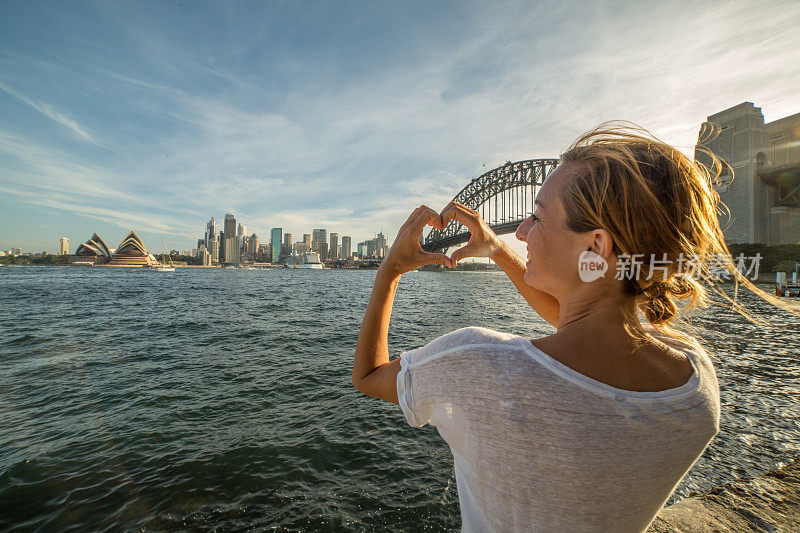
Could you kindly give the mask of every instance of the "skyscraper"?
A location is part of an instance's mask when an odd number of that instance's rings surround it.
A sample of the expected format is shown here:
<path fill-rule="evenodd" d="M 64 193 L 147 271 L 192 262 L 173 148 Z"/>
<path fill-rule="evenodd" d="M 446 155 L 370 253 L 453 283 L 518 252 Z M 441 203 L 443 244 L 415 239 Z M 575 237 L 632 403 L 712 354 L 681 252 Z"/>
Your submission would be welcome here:
<path fill-rule="evenodd" d="M 233 214 L 228 213 L 225 215 L 224 226 L 224 234 L 223 241 L 227 241 L 227 239 L 231 239 L 236 237 L 236 220 Z M 227 248 L 227 242 L 226 245 Z"/>
<path fill-rule="evenodd" d="M 376 257 L 381 258 L 385 257 L 388 247 L 386 238 L 381 231 L 375 238 L 376 244 Z"/>
<path fill-rule="evenodd" d="M 331 233 L 330 236 L 329 259 L 338 259 L 338 233 Z"/>
<path fill-rule="evenodd" d="M 244 225 L 240 222 L 238 225 L 237 230 L 237 237 L 242 237 L 246 236 L 247 232 L 246 231 L 246 226 Z"/>
<path fill-rule="evenodd" d="M 303 238 L 302 242 L 304 243 L 306 250 L 305 248 L 305 252 L 312 251 L 312 239 L 310 234 L 303 234 Z"/>
<path fill-rule="evenodd" d="M 312 236 L 311 249 L 315 252 L 320 253 L 322 247 L 324 246 L 327 253 L 327 233 L 325 229 L 314 229 L 312 232 Z"/>
<path fill-rule="evenodd" d="M 63 255 L 68 255 L 69 251 L 69 245 L 68 240 L 65 236 L 60 239 L 60 254 Z"/>
<path fill-rule="evenodd" d="M 342 236 L 341 243 L 341 258 L 346 259 L 350 258 L 351 254 L 351 236 Z"/>
<path fill-rule="evenodd" d="M 208 221 L 206 229 L 205 238 L 205 244 L 207 249 L 211 251 L 211 244 L 215 239 L 217 232 L 214 218 L 213 215 L 209 221 Z"/>
<path fill-rule="evenodd" d="M 285 233 L 283 243 L 282 252 L 284 256 L 291 255 L 292 251 L 292 239 L 293 235 L 290 233 Z"/>
<path fill-rule="evenodd" d="M 278 263 L 280 260 L 281 253 L 282 235 L 282 228 L 272 228 L 271 233 L 271 263 Z"/>
<path fill-rule="evenodd" d="M 248 243 L 248 255 L 255 260 L 258 253 L 259 247 L 259 237 L 255 233 L 250 236 Z"/>

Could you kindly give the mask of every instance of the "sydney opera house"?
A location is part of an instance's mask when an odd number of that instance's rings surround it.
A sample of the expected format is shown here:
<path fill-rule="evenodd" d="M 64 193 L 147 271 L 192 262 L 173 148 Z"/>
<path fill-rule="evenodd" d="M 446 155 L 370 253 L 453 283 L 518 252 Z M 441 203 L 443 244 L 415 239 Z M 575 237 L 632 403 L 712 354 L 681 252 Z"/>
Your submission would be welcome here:
<path fill-rule="evenodd" d="M 142 240 L 134 231 L 130 231 L 116 249 L 109 249 L 100 236 L 96 232 L 85 242 L 77 247 L 75 253 L 69 256 L 69 263 L 79 265 L 130 267 L 145 267 L 159 264 L 155 257 L 148 253 Z"/>

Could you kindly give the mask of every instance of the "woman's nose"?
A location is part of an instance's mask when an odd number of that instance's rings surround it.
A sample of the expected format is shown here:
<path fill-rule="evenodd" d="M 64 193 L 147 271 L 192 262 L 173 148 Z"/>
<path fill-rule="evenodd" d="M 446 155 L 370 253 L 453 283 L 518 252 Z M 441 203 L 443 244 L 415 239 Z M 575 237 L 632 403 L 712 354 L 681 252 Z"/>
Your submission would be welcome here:
<path fill-rule="evenodd" d="M 529 221 L 532 219 L 529 217 L 522 222 L 518 227 L 515 233 L 515 237 L 522 242 L 526 242 L 526 237 L 528 233 Z"/>

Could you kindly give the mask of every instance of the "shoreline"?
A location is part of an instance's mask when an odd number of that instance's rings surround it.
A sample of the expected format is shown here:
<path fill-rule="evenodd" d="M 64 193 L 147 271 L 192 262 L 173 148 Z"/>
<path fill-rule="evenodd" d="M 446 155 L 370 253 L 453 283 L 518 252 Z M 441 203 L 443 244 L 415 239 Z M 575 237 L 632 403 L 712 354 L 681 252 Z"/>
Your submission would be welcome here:
<path fill-rule="evenodd" d="M 730 533 L 747 532 L 781 532 L 800 531 L 800 455 L 796 455 L 780 468 L 755 477 L 728 483 L 705 493 L 691 496 L 661 510 L 648 529 L 648 533 L 670 533 L 686 531 Z"/>

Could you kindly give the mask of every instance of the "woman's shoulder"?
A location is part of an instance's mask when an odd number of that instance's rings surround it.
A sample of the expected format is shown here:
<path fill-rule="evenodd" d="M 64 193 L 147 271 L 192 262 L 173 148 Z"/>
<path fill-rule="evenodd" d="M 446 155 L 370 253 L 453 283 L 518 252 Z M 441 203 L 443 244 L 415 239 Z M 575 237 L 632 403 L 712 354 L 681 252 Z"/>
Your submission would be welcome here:
<path fill-rule="evenodd" d="M 495 352 L 504 345 L 513 346 L 518 346 L 519 336 L 478 326 L 468 326 L 445 334 L 433 340 L 422 347 L 400 354 L 407 358 L 413 357 L 416 361 L 428 356 L 457 352 L 463 349 L 473 350 L 477 348 L 486 347 L 491 349 L 490 351 Z"/>
<path fill-rule="evenodd" d="M 520 337 L 516 335 L 479 326 L 467 326 L 444 335 L 435 340 L 441 340 L 443 344 L 449 344 L 461 346 L 466 345 L 497 344 L 506 344 L 510 341 L 514 341 Z"/>

